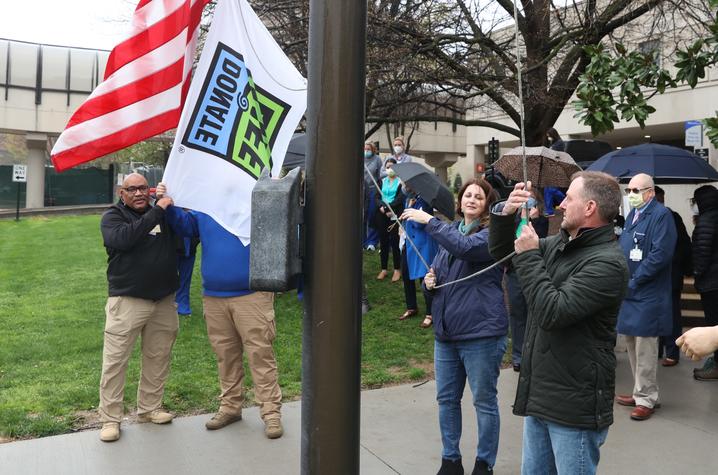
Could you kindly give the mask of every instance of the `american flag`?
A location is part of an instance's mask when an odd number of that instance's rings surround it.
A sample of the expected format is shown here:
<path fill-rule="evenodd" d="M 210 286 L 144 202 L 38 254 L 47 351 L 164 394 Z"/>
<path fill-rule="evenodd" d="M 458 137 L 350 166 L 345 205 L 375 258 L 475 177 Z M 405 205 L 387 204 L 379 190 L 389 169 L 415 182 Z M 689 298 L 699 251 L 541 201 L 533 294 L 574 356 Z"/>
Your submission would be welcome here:
<path fill-rule="evenodd" d="M 204 6 L 211 0 L 140 0 L 135 10 L 127 37 L 112 50 L 107 62 L 104 79 L 73 115 L 53 147 L 51 158 L 56 170 L 61 171 L 119 150 L 158 134 L 177 127 L 189 86 L 201 17 Z"/>

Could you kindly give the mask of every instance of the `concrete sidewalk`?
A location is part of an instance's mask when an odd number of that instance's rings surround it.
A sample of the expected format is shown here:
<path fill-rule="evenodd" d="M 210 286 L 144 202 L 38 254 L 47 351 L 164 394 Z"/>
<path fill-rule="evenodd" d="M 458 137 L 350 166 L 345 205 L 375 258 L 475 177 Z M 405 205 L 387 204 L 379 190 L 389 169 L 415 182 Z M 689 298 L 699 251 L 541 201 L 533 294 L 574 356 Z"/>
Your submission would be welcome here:
<path fill-rule="evenodd" d="M 299 474 L 300 449 L 300 402 L 293 402 L 283 406 L 285 436 L 273 442 L 263 437 L 263 427 L 256 408 L 246 410 L 242 421 L 217 432 L 208 432 L 203 428 L 208 415 L 180 418 L 167 427 L 148 424 L 122 426 L 122 440 L 110 444 L 100 443 L 97 430 L 0 445 L 0 474 L 103 474 L 228 474 L 251 475 Z M 602 452 L 599 474 L 670 474 L 715 475 L 718 470 L 718 382 L 697 382 L 692 377 L 692 370 L 697 364 L 684 360 L 678 366 L 670 368 L 659 367 L 662 407 L 649 421 L 637 422 L 629 420 L 629 408 L 615 406 L 615 421 Z M 408 385 L 362 392 L 361 473 L 374 475 L 393 474 L 435 474 L 440 464 L 440 444 L 435 397 L 435 385 L 432 381 L 418 387 Z M 509 369 L 502 371 L 499 381 L 499 393 L 502 422 L 499 454 L 495 469 L 496 474 L 520 474 L 522 418 L 510 414 L 518 374 Z M 472 471 L 477 434 L 473 409 L 468 392 L 464 398 L 464 434 L 462 445 L 466 474 Z M 616 391 L 627 394 L 632 386 L 626 354 L 620 352 Z"/>

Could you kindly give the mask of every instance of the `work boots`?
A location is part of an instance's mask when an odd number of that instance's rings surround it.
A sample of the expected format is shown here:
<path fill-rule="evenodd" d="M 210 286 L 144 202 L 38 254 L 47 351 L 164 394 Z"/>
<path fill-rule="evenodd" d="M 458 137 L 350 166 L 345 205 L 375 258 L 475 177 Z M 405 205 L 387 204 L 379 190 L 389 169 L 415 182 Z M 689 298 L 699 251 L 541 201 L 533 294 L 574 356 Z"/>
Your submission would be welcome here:
<path fill-rule="evenodd" d="M 283 429 L 280 418 L 271 418 L 265 420 L 265 434 L 267 438 L 271 439 L 275 439 L 280 438 L 283 434 Z"/>
<path fill-rule="evenodd" d="M 103 424 L 100 433 L 100 437 L 101 441 L 106 442 L 112 442 L 118 440 L 120 437 L 120 423 L 116 422 L 107 422 Z"/>

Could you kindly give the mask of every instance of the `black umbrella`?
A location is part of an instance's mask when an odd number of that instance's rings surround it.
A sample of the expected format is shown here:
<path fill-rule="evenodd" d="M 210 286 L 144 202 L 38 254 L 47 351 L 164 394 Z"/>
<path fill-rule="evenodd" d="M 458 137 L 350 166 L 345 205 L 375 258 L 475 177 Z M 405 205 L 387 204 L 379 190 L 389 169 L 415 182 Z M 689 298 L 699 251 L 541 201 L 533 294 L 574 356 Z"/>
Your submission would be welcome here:
<path fill-rule="evenodd" d="M 392 168 L 403 182 L 434 208 L 450 219 L 453 219 L 455 215 L 455 201 L 452 192 L 440 182 L 439 178 L 431 171 L 418 163 L 409 162 L 407 163 L 395 164 Z"/>
<path fill-rule="evenodd" d="M 292 169 L 298 166 L 304 169 L 307 145 L 307 136 L 303 133 L 295 133 L 289 143 L 283 164 L 283 168 Z"/>
<path fill-rule="evenodd" d="M 655 183 L 664 184 L 699 183 L 718 181 L 718 172 L 704 160 L 689 151 L 675 147 L 653 143 L 646 143 L 617 150 L 604 155 L 590 166 L 588 170 L 605 172 L 616 177 L 621 181 L 629 181 L 635 174 L 644 173 L 653 177 Z"/>

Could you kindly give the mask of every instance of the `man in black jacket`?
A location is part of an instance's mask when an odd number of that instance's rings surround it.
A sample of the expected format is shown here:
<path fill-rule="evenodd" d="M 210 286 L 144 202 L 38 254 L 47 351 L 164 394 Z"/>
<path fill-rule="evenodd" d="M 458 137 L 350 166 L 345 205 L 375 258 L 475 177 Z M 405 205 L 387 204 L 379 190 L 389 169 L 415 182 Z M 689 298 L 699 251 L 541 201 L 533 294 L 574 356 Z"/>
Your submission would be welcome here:
<path fill-rule="evenodd" d="M 516 398 L 513 413 L 524 417 L 522 474 L 553 473 L 572 475 L 595 473 L 600 457 L 600 448 L 613 421 L 613 404 L 616 359 L 613 351 L 617 315 L 628 284 L 628 267 L 614 236 L 613 221 L 621 202 L 621 193 L 617 181 L 607 174 L 598 172 L 581 172 L 576 174 L 560 207 L 564 212 L 560 234 L 540 239 L 531 225 L 523 227 L 520 236 L 514 241 L 515 223 L 514 215 L 531 195 L 518 183 L 506 202 L 497 204 L 491 216 L 490 231 L 490 252 L 497 261 L 515 250 L 517 254 L 512 261 L 528 306 L 529 312 Z"/>
<path fill-rule="evenodd" d="M 667 207 L 673 216 L 677 239 L 671 265 L 672 316 L 673 320 L 672 331 L 670 335 L 659 337 L 659 357 L 661 357 L 662 351 L 665 347 L 665 356 L 661 366 L 668 367 L 678 364 L 680 356 L 680 350 L 674 341 L 682 334 L 681 315 L 681 297 L 684 276 L 692 274 L 691 241 L 682 219 L 678 213 Z M 655 186 L 655 199 L 663 205 L 665 201 L 665 191 L 659 186 Z"/>
<path fill-rule="evenodd" d="M 165 209 L 172 204 L 171 198 L 161 198 L 154 207 L 149 205 L 149 187 L 144 177 L 138 174 L 129 174 L 123 182 L 120 201 L 102 215 L 101 230 L 108 257 L 107 273 L 109 296 L 105 309 L 106 313 L 99 411 L 102 426 L 100 440 L 110 442 L 120 438 L 119 426 L 123 413 L 123 398 L 127 364 L 138 336 L 142 334 L 142 354 L 141 375 L 137 394 L 138 422 L 169 423 L 174 417 L 161 409 L 164 385 L 169 373 L 170 356 L 179 325 L 173 296 L 179 285 L 176 264 L 175 238 L 165 220 Z"/>
<path fill-rule="evenodd" d="M 692 240 L 692 253 L 695 278 L 695 288 L 700 294 L 705 317 L 706 325 L 711 326 L 718 325 L 718 189 L 711 185 L 704 185 L 694 191 L 693 202 L 698 208 L 699 213 Z M 694 371 L 694 376 L 697 380 L 706 381 L 718 381 L 718 349 L 713 356 L 706 361 L 703 368 Z"/>

